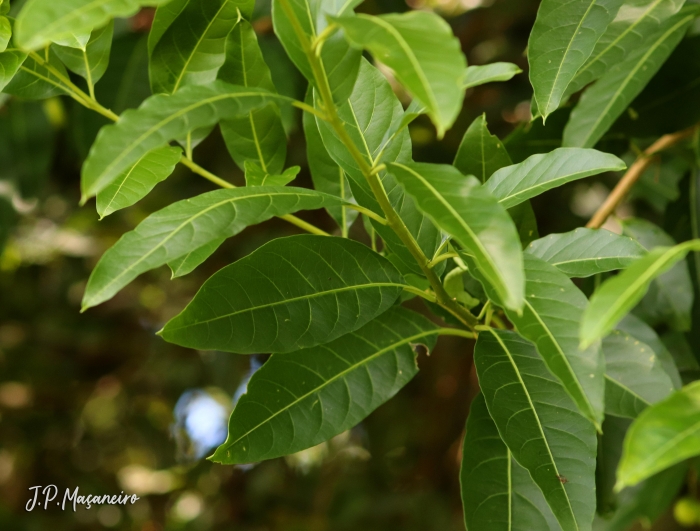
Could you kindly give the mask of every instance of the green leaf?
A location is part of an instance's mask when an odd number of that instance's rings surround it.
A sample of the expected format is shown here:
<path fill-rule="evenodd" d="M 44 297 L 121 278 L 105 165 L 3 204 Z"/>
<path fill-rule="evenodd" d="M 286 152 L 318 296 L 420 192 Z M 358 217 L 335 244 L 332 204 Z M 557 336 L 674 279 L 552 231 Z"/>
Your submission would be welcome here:
<path fill-rule="evenodd" d="M 215 240 L 231 237 L 250 225 L 256 224 L 276 216 L 285 215 L 299 210 L 320 208 L 338 202 L 337 198 L 306 189 L 287 187 L 266 187 L 262 188 L 244 188 L 217 190 L 175 203 L 149 216 L 132 231 L 125 233 L 116 244 L 104 254 L 91 274 L 83 299 L 83 310 L 106 301 L 140 274 L 181 257 Z"/>
<path fill-rule="evenodd" d="M 634 314 L 629 314 L 618 324 L 617 329 L 627 333 L 651 348 L 665 371 L 673 383 L 675 389 L 682 387 L 682 383 L 680 374 L 673 357 L 666 346 L 659 337 L 654 329 L 648 325 Z"/>
<path fill-rule="evenodd" d="M 516 75 L 523 72 L 516 64 L 501 62 L 489 64 L 482 66 L 471 66 L 467 67 L 464 79 L 464 88 L 466 89 L 492 82 L 502 82 L 510 80 Z"/>
<path fill-rule="evenodd" d="M 635 314 L 653 326 L 668 324 L 675 330 L 685 331 L 691 329 L 694 292 L 687 261 L 680 261 L 668 271 L 655 279 L 651 284 L 648 291 L 634 310 Z M 623 232 L 637 241 L 648 250 L 661 246 L 670 247 L 676 244 L 674 239 L 657 226 L 646 220 L 634 218 L 628 218 L 622 222 Z"/>
<path fill-rule="evenodd" d="M 201 350 L 217 350 L 247 354 L 266 352 L 290 352 L 323 344 L 358 329 L 388 309 L 400 295 L 404 284 L 403 278 L 390 262 L 362 244 L 343 238 L 309 235 L 299 235 L 273 240 L 250 255 L 220 270 L 205 283 L 192 301 L 181 313 L 166 324 L 161 333 L 166 341 Z"/>
<path fill-rule="evenodd" d="M 19 62 L 19 70 L 5 87 L 2 92 L 26 99 L 45 99 L 67 93 L 65 85 L 62 80 L 42 64 L 38 62 L 32 57 L 28 57 L 23 52 L 10 48 L 0 56 L 7 57 L 10 53 L 9 62 L 11 70 Z M 69 79 L 65 68 L 52 49 L 49 49 L 49 65 L 59 72 L 63 79 Z"/>
<path fill-rule="evenodd" d="M 539 486 L 553 513 L 564 531 L 576 531 L 590 528 L 595 511 L 595 476 L 597 439 L 594 426 L 581 415 L 559 381 L 549 373 L 533 345 L 510 331 L 488 329 L 480 332 L 475 349 L 474 358 L 480 385 L 490 412 L 500 435 L 518 463 L 529 471 L 534 482 Z"/>
<path fill-rule="evenodd" d="M 602 349 L 605 357 L 606 371 L 605 410 L 607 414 L 621 417 L 636 418 L 644 409 L 668 396 L 674 389 L 673 383 L 654 352 L 650 347 L 626 333 L 617 330 L 602 341 Z"/>
<path fill-rule="evenodd" d="M 18 72 L 25 61 L 27 57 L 27 54 L 16 49 L 8 49 L 0 54 L 0 92 L 5 92 L 5 88 L 12 80 Z"/>
<path fill-rule="evenodd" d="M 545 154 L 532 155 L 522 163 L 513 165 L 499 170 L 485 183 L 485 187 L 495 196 L 504 207 L 509 208 L 516 205 L 525 200 L 536 196 L 548 190 L 572 181 L 609 171 L 620 171 L 626 168 L 625 163 L 616 156 L 591 149 L 565 148 L 560 148 Z"/>
<path fill-rule="evenodd" d="M 683 37 L 688 27 L 695 18 L 700 6 L 688 6 L 662 24 L 658 31 L 646 37 L 644 45 L 639 45 L 627 58 L 616 65 L 583 94 L 572 114 L 564 131 L 563 146 L 591 147 L 596 144 L 657 72 Z"/>
<path fill-rule="evenodd" d="M 591 298 L 590 303 L 583 316 L 580 331 L 581 342 L 583 346 L 590 345 L 609 333 L 617 324 L 643 297 L 653 280 L 670 269 L 677 263 L 685 259 L 689 251 L 700 249 L 700 240 L 694 240 L 671 247 L 661 247 L 653 249 L 648 255 L 636 261 L 620 274 L 604 282 Z"/>
<path fill-rule="evenodd" d="M 521 246 L 515 226 L 507 213 L 473 176 L 464 176 L 453 166 L 418 163 L 401 164 L 393 163 L 388 165 L 389 170 L 413 198 L 421 210 L 427 214 L 437 226 L 454 237 L 474 260 L 477 269 L 471 273 L 496 291 L 499 303 L 518 311 L 523 307 L 524 283 Z"/>
<path fill-rule="evenodd" d="M 433 348 L 437 332 L 436 326 L 422 316 L 400 307 L 394 307 L 360 328 L 324 345 L 304 349 L 288 355 L 274 354 L 253 376 L 230 418 L 228 438 L 209 459 L 224 464 L 250 463 L 294 453 L 320 443 L 352 427 L 393 396 L 418 373 L 413 346 L 419 342 Z"/>
<path fill-rule="evenodd" d="M 578 228 L 571 232 L 560 234 L 553 234 L 533 242 L 528 247 L 526 252 L 549 263 L 570 277 L 586 277 L 601 273 L 625 268 L 637 259 L 645 255 L 647 250 L 630 238 L 602 229 L 597 230 L 584 228 Z"/>
<path fill-rule="evenodd" d="M 350 17 L 330 18 L 345 30 L 346 36 L 353 45 L 367 50 L 377 59 L 392 69 L 398 81 L 405 87 L 426 107 L 428 114 L 438 130 L 439 138 L 453 124 L 461 108 L 465 90 L 463 84 L 467 65 L 458 40 L 454 36 L 450 27 L 442 18 L 432 12 L 420 11 L 411 11 L 406 13 L 375 16 L 362 14 Z"/>
<path fill-rule="evenodd" d="M 160 182 L 167 178 L 173 171 L 181 157 L 182 151 L 179 147 L 164 146 L 145 153 L 135 164 L 126 170 L 97 195 L 97 211 L 101 219 L 116 211 L 134 204 L 144 197 Z"/>
<path fill-rule="evenodd" d="M 9 44 L 12 33 L 12 29 L 10 21 L 7 17 L 0 16 L 0 53 L 4 52 Z"/>
<path fill-rule="evenodd" d="M 150 55 L 149 70 L 152 92 L 174 94 L 181 86 L 208 84 L 216 79 L 219 69 L 223 64 L 226 57 L 226 45 L 227 37 L 239 18 L 239 8 L 247 6 L 252 11 L 252 2 L 247 0 L 241 3 L 231 0 L 190 0 L 184 8 L 170 24 L 154 46 Z"/>
<path fill-rule="evenodd" d="M 483 184 L 494 173 L 504 167 L 511 166 L 512 162 L 502 142 L 489 132 L 485 113 L 474 120 L 465 133 L 463 137 L 454 160 L 453 164 L 463 175 L 475 175 Z"/>
<path fill-rule="evenodd" d="M 299 166 L 290 167 L 279 175 L 270 175 L 252 161 L 246 161 L 245 166 L 245 173 L 246 185 L 250 187 L 259 186 L 284 186 L 295 179 L 300 170 Z"/>
<path fill-rule="evenodd" d="M 508 212 L 516 225 L 522 246 L 525 248 L 533 241 L 539 238 L 539 234 L 537 220 L 532 206 L 529 200 L 509 209 Z"/>
<path fill-rule="evenodd" d="M 367 61 L 363 60 L 354 90 L 349 99 L 338 109 L 339 115 L 349 136 L 360 149 L 361 154 L 369 166 L 383 162 L 411 162 L 411 143 L 408 131 L 397 127 L 403 117 L 403 109 L 386 78 Z M 404 222 L 426 256 L 432 257 L 442 242 L 442 234 L 417 207 L 412 199 L 406 195 L 394 176 L 383 170 L 379 176 L 392 205 Z M 347 148 L 327 122 L 317 119 L 317 124 L 326 150 L 347 174 L 355 200 L 361 205 L 383 216 L 383 212 L 370 189 L 365 177 Z M 387 226 L 372 222 L 374 228 L 398 260 L 402 272 L 423 275 L 422 271 L 396 234 Z"/>
<path fill-rule="evenodd" d="M 0 0 L 0 15 L 5 15 L 9 12 L 10 8 L 10 0 Z"/>
<path fill-rule="evenodd" d="M 560 528 L 539 488 L 532 479 L 528 471 L 519 465 L 501 439 L 496 425 L 489 415 L 484 397 L 480 392 L 471 403 L 463 445 L 460 475 L 461 492 L 466 528 L 470 530 L 507 531 L 560 531 Z"/>
<path fill-rule="evenodd" d="M 303 127 L 306 144 L 307 159 L 314 187 L 317 190 L 339 197 L 349 203 L 354 201 L 351 189 L 344 171 L 328 152 L 323 142 L 315 116 L 310 113 L 303 113 Z M 329 214 L 336 222 L 343 231 L 347 231 L 360 213 L 338 206 L 327 208 Z M 313 106 L 313 97 L 310 90 L 306 98 L 306 103 Z"/>
<path fill-rule="evenodd" d="M 697 456 L 700 452 L 700 381 L 696 381 L 679 390 L 664 400 L 645 410 L 632 425 L 625 440 L 623 454 L 618 470 L 618 478 L 616 489 L 620 490 L 624 487 L 634 485 L 645 479 L 686 459 Z"/>
<path fill-rule="evenodd" d="M 98 82 L 106 71 L 109 61 L 113 34 L 114 24 L 111 22 L 102 28 L 93 31 L 84 49 L 56 45 L 52 46 L 56 54 L 67 67 L 70 70 L 86 79 L 91 86 Z"/>
<path fill-rule="evenodd" d="M 545 118 L 558 108 L 567 87 L 593 51 L 596 44 L 614 18 L 623 0 L 542 0 L 528 43 L 528 59 L 530 66 L 530 79 L 534 89 L 534 98 L 539 113 Z"/>
<path fill-rule="evenodd" d="M 682 6 L 685 0 L 627 0 L 620 8 L 616 17 L 596 44 L 594 50 L 584 66 L 579 69 L 567 88 L 564 99 L 600 78 L 614 66 L 622 61 L 638 48 L 644 46 L 646 37 L 656 32 L 663 21 L 676 13 Z"/>
<path fill-rule="evenodd" d="M 284 47 L 289 57 L 301 72 L 314 85 L 315 78 L 305 50 L 295 30 L 295 25 L 292 21 L 291 14 L 295 17 L 307 41 L 312 41 L 328 27 L 327 15 L 342 15 L 351 14 L 353 9 L 362 0 L 351 0 L 344 2 L 337 0 L 272 0 L 272 18 L 275 33 Z M 336 103 L 343 103 L 352 92 L 359 70 L 362 52 L 351 47 L 346 40 L 342 32 L 336 31 L 326 39 L 321 50 L 320 58 L 327 76 L 333 98 Z M 288 7 L 289 11 L 284 10 Z"/>
<path fill-rule="evenodd" d="M 81 50 L 85 50 L 88 42 L 90 38 L 92 31 L 86 31 L 79 34 L 74 34 L 72 33 L 62 38 L 52 40 L 54 43 L 60 46 L 73 48 Z"/>
<path fill-rule="evenodd" d="M 273 103 L 262 108 L 253 110 L 246 116 L 225 121 L 221 125 L 221 131 L 230 154 L 239 167 L 244 168 L 246 161 L 253 161 L 267 173 L 278 174 L 283 170 L 287 152 L 287 139 L 278 107 Z M 271 92 L 276 92 L 268 66 L 265 62 L 252 27 L 247 21 L 241 20 L 229 34 L 226 45 L 226 60 L 219 71 L 218 78 L 229 83 L 242 86 L 262 88 Z"/>
<path fill-rule="evenodd" d="M 60 1 L 50 0 L 28 0 L 23 6 L 17 18 L 15 40 L 20 48 L 28 50 L 36 50 L 44 47 L 52 42 L 78 34 L 85 34 L 91 32 L 94 28 L 104 26 L 111 18 L 132 16 L 144 5 L 156 6 L 169 0 L 64 0 Z"/>
<path fill-rule="evenodd" d="M 154 48 L 165 32 L 184 9 L 188 5 L 190 0 L 169 0 L 168 2 L 157 7 L 148 36 L 148 57 L 152 54 Z"/>
<path fill-rule="evenodd" d="M 170 267 L 172 275 L 172 279 L 180 277 L 188 274 L 201 264 L 215 252 L 225 240 L 225 238 L 218 238 L 174 260 L 168 262 L 168 267 Z"/>
<path fill-rule="evenodd" d="M 568 277 L 552 266 L 530 255 L 525 254 L 526 295 L 525 306 L 521 316 L 513 311 L 506 311 L 508 317 L 521 335 L 534 343 L 552 373 L 560 380 L 583 414 L 599 427 L 602 421 L 604 405 L 604 357 L 597 344 L 584 350 L 579 348 L 577 331 L 588 302 L 585 296 Z"/>
<path fill-rule="evenodd" d="M 274 98 L 281 98 L 261 89 L 235 86 L 221 81 L 216 81 L 206 86 L 187 86 L 173 95 L 156 95 L 149 98 L 137 109 L 124 112 L 117 123 L 103 127 L 98 136 L 83 167 L 81 183 L 83 202 L 106 187 L 147 152 L 162 146 L 175 139 L 185 137 L 189 132 L 216 124 L 219 120 L 228 119 L 245 114 L 252 109 L 266 105 Z"/>

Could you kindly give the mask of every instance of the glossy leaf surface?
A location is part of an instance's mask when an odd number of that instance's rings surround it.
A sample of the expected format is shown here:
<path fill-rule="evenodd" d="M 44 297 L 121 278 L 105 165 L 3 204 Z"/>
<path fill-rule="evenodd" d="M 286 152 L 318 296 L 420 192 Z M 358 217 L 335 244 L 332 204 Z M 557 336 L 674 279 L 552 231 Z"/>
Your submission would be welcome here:
<path fill-rule="evenodd" d="M 495 196 L 504 207 L 510 208 L 525 200 L 536 196 L 550 189 L 555 188 L 569 182 L 609 171 L 620 171 L 626 167 L 623 161 L 613 155 L 590 149 L 560 148 L 545 154 L 533 155 L 521 163 L 504 168 L 498 171 L 485 183 L 485 187 Z"/>
<path fill-rule="evenodd" d="M 316 209 L 337 202 L 336 198 L 310 190 L 290 187 L 268 187 L 264 188 L 238 188 L 212 191 L 187 200 L 176 202 L 146 218 L 137 228 L 123 235 L 118 242 L 104 254 L 90 276 L 83 300 L 83 310 L 109 299 L 122 288 L 142 273 L 181 257 L 215 240 L 231 237 L 250 225 L 256 224 L 276 216 L 283 215 L 305 209 Z"/>
<path fill-rule="evenodd" d="M 269 103 L 274 96 L 265 90 L 230 85 L 219 80 L 207 86 L 186 86 L 173 96 L 157 95 L 150 97 L 138 109 L 125 111 L 116 124 L 105 126 L 100 132 L 83 167 L 81 181 L 83 201 L 96 194 L 116 179 L 121 172 L 128 168 L 147 152 L 162 146 L 175 139 L 185 137 L 189 132 L 216 124 L 220 120 L 239 116 Z"/>
<path fill-rule="evenodd" d="M 552 373 L 560 380 L 583 414 L 598 426 L 602 423 L 604 404 L 604 358 L 597 344 L 583 350 L 579 348 L 577 331 L 588 302 L 585 296 L 568 277 L 552 266 L 530 255 L 525 254 L 526 293 L 525 306 L 521 315 L 513 311 L 507 311 L 507 316 L 521 335 L 534 343 Z"/>
<path fill-rule="evenodd" d="M 473 258 L 477 266 L 473 274 L 478 275 L 497 293 L 499 301 L 510 309 L 521 310 L 524 299 L 524 278 L 521 259 L 522 254 L 520 243 L 515 226 L 507 213 L 473 176 L 464 176 L 453 166 L 418 163 L 402 164 L 394 163 L 388 165 L 389 170 L 413 198 L 421 210 L 427 214 L 437 226 L 455 238 Z"/>
<path fill-rule="evenodd" d="M 483 396 L 480 392 L 471 403 L 463 445 L 460 478 L 462 501 L 464 509 L 465 523 L 467 530 L 487 529 L 491 531 L 529 531 L 533 530 L 556 531 L 561 530 L 539 488 L 532 479 L 529 472 L 517 463 L 506 445 L 501 439 L 496 425 L 490 416 Z"/>
<path fill-rule="evenodd" d="M 700 381 L 688 385 L 657 404 L 645 410 L 632 425 L 625 440 L 623 456 L 618 469 L 618 480 L 616 488 L 620 489 L 624 487 L 634 485 L 658 472 L 700 453 Z"/>
<path fill-rule="evenodd" d="M 255 462 L 293 453 L 318 444 L 352 427 L 400 390 L 418 372 L 413 345 L 422 344 L 432 348 L 436 339 L 436 326 L 422 316 L 400 307 L 394 307 L 360 328 L 326 344 L 288 354 L 274 354 L 250 380 L 246 394 L 241 397 L 230 419 L 228 439 L 212 455 L 212 461 L 228 464 Z"/>
<path fill-rule="evenodd" d="M 553 234 L 535 241 L 528 246 L 526 252 L 549 263 L 570 277 L 586 277 L 605 272 L 625 268 L 637 259 L 645 255 L 646 251 L 643 247 L 629 237 L 621 236 L 604 229 L 596 229 L 578 228 L 571 232 L 560 234 Z"/>
<path fill-rule="evenodd" d="M 475 350 L 475 364 L 488 409 L 501 437 L 519 464 L 526 468 L 540 489 L 564 531 L 590 529 L 595 511 L 595 476 L 597 439 L 594 426 L 578 410 L 558 380 L 550 374 L 534 346 L 513 332 L 490 329 L 480 333 Z"/>
<path fill-rule="evenodd" d="M 463 82 L 466 70 L 466 61 L 461 51 L 459 43 L 448 24 L 436 14 L 424 11 L 411 11 L 406 13 L 375 16 L 362 14 L 352 17 L 333 18 L 334 22 L 340 24 L 352 44 L 369 51 L 374 57 L 393 70 L 399 82 L 407 88 L 426 108 L 441 137 L 453 123 L 461 107 L 464 91 Z"/>
<path fill-rule="evenodd" d="M 390 308 L 402 291 L 403 278 L 390 262 L 362 244 L 348 239 L 309 235 L 300 235 L 273 240 L 250 255 L 220 270 L 207 281 L 183 312 L 168 322 L 160 333 L 166 341 L 201 350 L 219 350 L 238 353 L 290 352 L 327 343 L 361 327 Z"/>
<path fill-rule="evenodd" d="M 177 147 L 167 147 L 157 148 L 144 154 L 136 163 L 125 171 L 97 195 L 97 211 L 101 218 L 123 208 L 133 205 L 148 194 L 157 184 L 165 179 L 172 173 L 182 154 L 182 150 Z"/>
<path fill-rule="evenodd" d="M 628 312 L 640 301 L 655 278 L 672 268 L 675 264 L 684 259 L 691 250 L 700 249 L 700 240 L 693 240 L 671 248 L 663 247 L 655 248 L 644 257 L 636 261 L 620 274 L 607 280 L 593 295 L 583 317 L 581 324 L 581 341 L 583 345 L 590 345 L 610 332 L 623 317 Z"/>

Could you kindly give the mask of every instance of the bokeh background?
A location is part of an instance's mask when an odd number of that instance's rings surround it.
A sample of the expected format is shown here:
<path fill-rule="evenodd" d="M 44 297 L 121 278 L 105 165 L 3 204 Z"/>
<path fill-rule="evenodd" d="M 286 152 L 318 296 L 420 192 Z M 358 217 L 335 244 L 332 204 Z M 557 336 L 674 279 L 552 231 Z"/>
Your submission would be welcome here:
<path fill-rule="evenodd" d="M 0 258 L 0 530 L 116 530 L 353 531 L 463 531 L 458 478 L 460 445 L 469 404 L 477 389 L 471 369 L 472 342 L 444 337 L 431 356 L 419 356 L 420 374 L 392 400 L 377 410 L 356 428 L 306 452 L 248 467 L 217 466 L 203 459 L 225 437 L 227 418 L 251 373 L 265 358 L 193 351 L 165 343 L 154 333 L 186 304 L 207 277 L 274 237 L 295 233 L 294 227 L 274 219 L 228 240 L 212 258 L 188 276 L 172 281 L 166 267 L 143 275 L 112 300 L 81 315 L 79 302 L 88 276 L 101 253 L 148 214 L 172 202 L 210 190 L 212 185 L 181 167 L 141 203 L 99 221 L 92 203 L 79 209 L 79 168 L 103 119 L 68 100 L 22 101 L 0 97 L 0 242 L 7 241 Z M 492 132 L 505 139 L 514 161 L 557 147 L 567 110 L 554 114 L 546 127 L 528 125 L 531 89 L 525 72 L 506 83 L 488 85 L 469 91 L 461 118 L 439 144 L 430 123 L 421 119 L 411 126 L 415 160 L 451 162 L 464 131 L 476 116 L 485 112 Z M 375 13 L 419 8 L 437 10 L 448 18 L 472 65 L 506 60 L 527 68 L 524 52 L 539 2 L 535 0 L 412 0 L 410 6 L 399 0 L 367 0 L 359 10 Z M 97 87 L 98 100 L 117 112 L 137 105 L 149 94 L 145 42 L 152 10 L 118 23 L 110 68 Z M 541 234 L 564 232 L 584 224 L 616 180 L 609 175 L 556 189 L 533 201 Z M 132 506 L 61 512 L 57 509 L 25 511 L 30 486 L 51 484 L 80 489 L 82 494 L 137 493 L 142 499 Z M 669 226 L 660 213 L 679 198 L 678 185 L 686 170 L 657 163 L 643 179 L 635 198 L 623 208 Z M 279 91 L 303 99 L 305 85 L 271 32 L 268 5 L 258 3 L 255 26 Z M 244 182 L 216 132 L 194 151 L 199 164 L 238 185 Z M 295 184 L 310 186 L 299 114 L 285 116 L 290 138 L 288 164 L 303 168 Z M 614 129 L 604 142 L 619 155 L 628 149 Z M 333 221 L 320 211 L 301 215 L 332 231 Z M 361 240 L 366 237 L 360 223 L 351 234 Z M 657 529 L 676 529 L 668 516 Z"/>

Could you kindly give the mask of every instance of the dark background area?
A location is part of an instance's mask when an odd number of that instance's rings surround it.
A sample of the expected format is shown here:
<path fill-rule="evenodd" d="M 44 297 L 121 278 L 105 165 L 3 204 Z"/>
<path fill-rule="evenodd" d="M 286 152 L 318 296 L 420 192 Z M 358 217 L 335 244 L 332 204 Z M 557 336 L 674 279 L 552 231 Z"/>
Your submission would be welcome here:
<path fill-rule="evenodd" d="M 88 275 L 103 251 L 150 213 L 177 200 L 211 190 L 211 184 L 181 167 L 142 202 L 98 222 L 93 203 L 78 208 L 80 164 L 102 119 L 66 99 L 41 102 L 5 101 L 0 108 L 0 180 L 11 166 L 25 178 L 20 218 L 0 259 L 0 530 L 69 530 L 76 529 L 288 531 L 458 531 L 463 529 L 458 478 L 460 445 L 470 400 L 478 390 L 471 368 L 472 342 L 444 337 L 432 354 L 419 356 L 420 374 L 403 390 L 354 429 L 321 446 L 286 459 L 275 459 L 246 469 L 216 465 L 192 455 L 198 447 L 174 412 L 177 405 L 200 404 L 205 418 L 226 420 L 233 398 L 251 368 L 251 357 L 184 349 L 161 341 L 154 333 L 187 303 L 208 276 L 275 237 L 295 233 L 295 228 L 277 219 L 252 228 L 227 241 L 210 259 L 188 276 L 173 281 L 166 267 L 143 275 L 110 301 L 81 315 L 80 300 Z M 430 0 L 425 6 L 444 10 L 472 65 L 506 60 L 527 68 L 524 52 L 538 5 L 537 0 L 497 0 L 482 8 L 478 0 L 437 4 Z M 428 120 L 418 120 L 411 128 L 415 160 L 451 163 L 463 133 L 474 118 L 485 111 L 492 132 L 503 138 L 528 122 L 531 91 L 526 72 L 506 83 L 491 84 L 469 91 L 462 115 L 439 144 Z M 118 25 L 110 70 L 97 88 L 98 98 L 118 112 L 149 94 L 144 48 L 149 11 Z M 615 179 L 614 175 L 559 188 L 533 201 L 541 235 L 570 230 L 584 224 Z M 138 493 L 142 499 L 132 506 L 59 511 L 56 507 L 25 512 L 31 486 L 56 484 L 62 500 L 64 489 L 79 487 L 81 494 Z M 265 7 L 259 7 L 258 31 L 279 90 L 303 99 L 305 84 L 284 57 L 270 30 Z M 236 184 L 244 184 L 242 173 L 235 168 L 217 131 L 194 151 L 196 162 Z M 536 150 L 547 151 L 557 146 L 564 109 L 553 116 L 546 130 L 512 137 L 506 144 L 516 162 Z M 299 115 L 288 116 L 290 135 L 288 164 L 303 167 L 295 185 L 310 186 Z M 365 1 L 360 10 L 371 12 L 404 11 L 408 6 L 395 0 Z M 627 207 L 660 222 L 660 214 L 642 192 L 640 200 Z M 336 227 L 324 212 L 300 214 L 328 231 Z M 618 154 L 624 151 L 612 133 L 607 140 Z M 24 112 L 25 122 L 10 117 L 7 108 Z M 359 239 L 367 238 L 359 223 L 350 233 Z M 204 439 L 213 432 L 205 424 L 197 433 Z"/>

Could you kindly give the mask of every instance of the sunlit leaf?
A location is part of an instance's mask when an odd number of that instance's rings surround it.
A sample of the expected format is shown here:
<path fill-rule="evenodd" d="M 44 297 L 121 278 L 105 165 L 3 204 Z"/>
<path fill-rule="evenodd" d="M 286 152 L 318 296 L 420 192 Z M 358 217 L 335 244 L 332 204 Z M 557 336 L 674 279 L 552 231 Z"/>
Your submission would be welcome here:
<path fill-rule="evenodd" d="M 144 154 L 135 164 L 126 170 L 105 188 L 97 194 L 97 212 L 102 218 L 120 209 L 133 205 L 148 194 L 157 184 L 169 176 L 173 171 L 182 154 L 182 149 L 175 147 L 166 146 L 161 148 L 157 148 Z"/>
<path fill-rule="evenodd" d="M 501 82 L 510 80 L 516 75 L 523 72 L 517 65 L 510 63 L 498 62 L 480 66 L 469 66 L 467 68 L 464 80 L 464 86 L 466 89 L 492 82 Z"/>
<path fill-rule="evenodd" d="M 623 269 L 646 254 L 646 250 L 640 245 L 629 237 L 621 236 L 603 229 L 578 228 L 571 232 L 560 234 L 553 234 L 535 241 L 528 246 L 526 252 L 547 262 L 571 277 L 586 277 L 605 272 L 619 269 Z"/>
<path fill-rule="evenodd" d="M 410 11 L 406 13 L 377 16 L 361 15 L 331 19 L 341 25 L 351 43 L 356 46 L 367 50 L 377 59 L 392 69 L 396 77 L 425 107 L 437 129 L 439 138 L 453 124 L 461 107 L 464 94 L 463 82 L 466 70 L 466 60 L 460 49 L 459 41 L 455 38 L 449 25 L 438 15 L 425 11 Z"/>
<path fill-rule="evenodd" d="M 604 404 L 604 358 L 598 344 L 590 346 L 584 350 L 579 348 L 577 331 L 588 302 L 585 296 L 568 277 L 552 266 L 530 255 L 525 254 L 526 293 L 525 304 L 522 314 L 507 310 L 508 317 L 521 335 L 534 343 L 552 373 L 560 380 L 583 414 L 598 426 L 602 423 Z"/>
<path fill-rule="evenodd" d="M 111 21 L 105 26 L 92 32 L 84 50 L 65 46 L 54 45 L 53 48 L 56 54 L 66 66 L 70 70 L 86 79 L 89 83 L 93 85 L 99 81 L 106 71 L 109 62 L 114 26 Z"/>
<path fill-rule="evenodd" d="M 652 250 L 644 257 L 636 261 L 618 275 L 604 282 L 601 286 L 593 295 L 581 321 L 580 334 L 582 346 L 590 345 L 609 333 L 624 316 L 628 312 L 641 300 L 653 280 L 670 269 L 677 263 L 685 258 L 691 250 L 700 249 L 700 239 L 680 244 L 674 247 L 659 247 Z"/>
<path fill-rule="evenodd" d="M 545 154 L 533 155 L 521 163 L 506 167 L 496 172 L 486 181 L 485 186 L 499 201 L 506 208 L 512 207 L 527 199 L 534 197 L 548 190 L 572 181 L 609 171 L 619 171 L 625 169 L 625 163 L 616 156 L 591 149 L 565 148 L 560 148 Z"/>
<path fill-rule="evenodd" d="M 336 198 L 310 190 L 288 187 L 245 188 L 215 190 L 183 201 L 176 202 L 149 216 L 133 230 L 123 235 L 118 242 L 103 255 L 90 276 L 83 299 L 83 310 L 109 299 L 141 273 L 173 261 L 215 240 L 231 237 L 250 225 L 256 224 L 276 216 L 283 215 L 306 209 L 315 209 L 339 202 Z"/>

